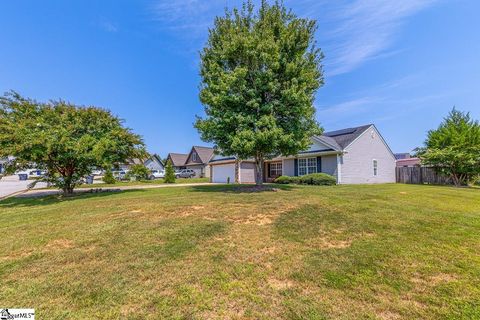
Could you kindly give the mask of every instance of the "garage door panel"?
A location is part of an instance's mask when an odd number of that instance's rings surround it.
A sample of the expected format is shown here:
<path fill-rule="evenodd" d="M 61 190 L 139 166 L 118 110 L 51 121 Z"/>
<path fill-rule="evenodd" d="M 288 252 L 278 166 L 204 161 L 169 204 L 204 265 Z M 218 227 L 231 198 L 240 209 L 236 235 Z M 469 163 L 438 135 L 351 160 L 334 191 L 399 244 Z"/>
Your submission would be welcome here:
<path fill-rule="evenodd" d="M 235 182 L 235 164 L 224 164 L 222 165 L 216 165 L 212 166 L 211 171 L 212 169 L 212 181 L 215 183 L 226 183 L 230 180 L 230 184 Z"/>

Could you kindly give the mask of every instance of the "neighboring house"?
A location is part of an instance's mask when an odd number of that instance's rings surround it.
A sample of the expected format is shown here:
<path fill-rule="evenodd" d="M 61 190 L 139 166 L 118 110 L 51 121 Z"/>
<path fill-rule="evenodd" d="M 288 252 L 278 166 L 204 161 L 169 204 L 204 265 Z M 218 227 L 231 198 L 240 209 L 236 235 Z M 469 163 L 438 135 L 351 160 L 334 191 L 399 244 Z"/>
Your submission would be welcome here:
<path fill-rule="evenodd" d="M 410 153 L 395 153 L 394 155 L 396 160 L 400 160 L 407 159 L 411 158 L 411 157 Z"/>
<path fill-rule="evenodd" d="M 210 168 L 209 163 L 212 158 L 214 154 L 214 149 L 210 147 L 193 146 L 191 150 L 186 159 L 185 164 L 186 168 L 191 169 L 195 171 L 195 177 L 210 177 Z"/>
<path fill-rule="evenodd" d="M 164 169 L 164 164 L 160 157 L 156 154 L 153 154 L 151 157 L 144 161 L 144 164 L 148 169 L 153 170 L 163 171 Z"/>
<path fill-rule="evenodd" d="M 185 164 L 188 157 L 188 154 L 170 153 L 169 153 L 167 157 L 167 162 L 170 160 L 175 171 L 181 170 L 186 168 Z"/>
<path fill-rule="evenodd" d="M 395 173 L 395 156 L 377 129 L 373 124 L 329 132 L 319 136 L 312 137 L 312 143 L 309 148 L 295 156 L 279 157 L 266 161 L 264 169 L 264 181 L 269 182 L 282 175 L 293 176 L 301 176 L 307 174 L 321 172 L 335 176 L 338 184 L 385 183 L 392 183 L 396 182 Z M 212 182 L 224 183 L 228 181 L 233 183 L 238 176 L 238 183 L 254 183 L 256 170 L 254 160 L 247 160 L 239 161 L 237 171 L 235 157 L 215 156 L 210 162 Z"/>
<path fill-rule="evenodd" d="M 420 159 L 416 157 L 412 157 L 410 153 L 397 153 L 395 154 L 396 162 L 396 166 L 399 167 L 408 167 L 419 166 L 421 165 L 421 161 Z"/>
<path fill-rule="evenodd" d="M 5 172 L 5 168 L 7 164 L 15 159 L 13 156 L 9 156 L 5 158 L 0 158 L 0 174 L 3 174 Z"/>
<path fill-rule="evenodd" d="M 418 158 L 414 157 L 410 157 L 404 159 L 396 160 L 396 166 L 399 167 L 406 167 L 421 166 L 421 160 Z"/>
<path fill-rule="evenodd" d="M 133 159 L 128 159 L 125 163 L 117 165 L 116 167 L 121 170 L 129 170 L 132 165 L 142 164 L 144 163 L 141 159 L 135 158 Z"/>
<path fill-rule="evenodd" d="M 5 165 L 8 161 L 8 158 L 1 158 L 0 161 L 0 173 L 1 175 L 4 171 L 5 169 Z"/>

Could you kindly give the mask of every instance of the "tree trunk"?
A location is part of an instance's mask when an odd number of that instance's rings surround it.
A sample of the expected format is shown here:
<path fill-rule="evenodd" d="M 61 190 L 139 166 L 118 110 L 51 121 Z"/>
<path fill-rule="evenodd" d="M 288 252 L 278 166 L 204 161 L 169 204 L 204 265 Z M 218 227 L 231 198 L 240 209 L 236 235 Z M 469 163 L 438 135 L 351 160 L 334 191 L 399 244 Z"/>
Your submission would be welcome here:
<path fill-rule="evenodd" d="M 64 176 L 64 185 L 62 189 L 63 190 L 64 196 L 69 196 L 73 195 L 74 191 L 74 186 L 72 182 L 73 178 L 72 175 L 67 175 L 69 176 Z"/>
<path fill-rule="evenodd" d="M 235 161 L 235 184 L 238 184 L 240 182 L 239 171 L 239 162 L 238 157 Z"/>
<path fill-rule="evenodd" d="M 262 185 L 263 183 L 263 173 L 264 161 L 264 157 L 261 155 L 257 155 L 256 159 L 255 157 L 256 174 L 255 179 L 256 185 Z"/>

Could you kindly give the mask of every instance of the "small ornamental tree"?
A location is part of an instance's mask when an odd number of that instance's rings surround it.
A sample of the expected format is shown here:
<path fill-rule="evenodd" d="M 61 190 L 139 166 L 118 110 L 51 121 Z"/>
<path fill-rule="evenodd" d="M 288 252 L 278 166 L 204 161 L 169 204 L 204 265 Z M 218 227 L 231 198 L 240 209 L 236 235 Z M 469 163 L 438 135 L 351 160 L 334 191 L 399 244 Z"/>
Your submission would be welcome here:
<path fill-rule="evenodd" d="M 49 103 L 40 103 L 34 100 L 24 98 L 12 91 L 0 98 L 0 157 L 9 155 L 14 156 L 15 160 L 7 169 L 11 172 L 33 166 L 47 171 L 47 175 L 39 181 L 46 181 L 63 190 L 66 195 L 72 194 L 75 187 L 82 183 L 83 178 L 91 173 L 92 167 L 110 168 L 112 164 L 125 162 L 128 158 L 141 157 L 145 154 L 144 145 L 141 137 L 133 133 L 129 129 L 124 127 L 121 120 L 106 110 L 94 107 L 80 107 L 64 101 L 53 101 Z"/>
<path fill-rule="evenodd" d="M 316 29 L 316 21 L 300 18 L 285 8 L 281 1 L 271 5 L 264 0 L 256 13 L 251 1 L 247 1 L 241 10 L 226 11 L 225 16 L 216 18 L 205 47 L 201 53 L 201 70 L 200 99 L 205 108 L 206 117 L 197 119 L 195 126 L 199 131 L 203 140 L 214 143 L 216 148 L 223 153 L 236 156 L 240 159 L 253 158 L 256 164 L 256 184 L 262 184 L 264 160 L 279 155 L 293 155 L 309 147 L 311 135 L 322 133 L 315 119 L 314 96 L 317 89 L 323 85 L 323 74 L 321 65 L 322 53 L 315 45 L 314 36 Z"/>
<path fill-rule="evenodd" d="M 114 184 L 116 183 L 116 179 L 114 177 L 111 169 L 110 168 L 106 169 L 106 170 L 102 179 L 104 183 L 109 184 Z"/>
<path fill-rule="evenodd" d="M 437 171 L 450 177 L 455 185 L 459 186 L 474 182 L 480 174 L 480 125 L 478 121 L 472 120 L 469 113 L 460 112 L 454 108 L 436 130 L 430 130 L 427 137 L 424 147 L 419 149 L 417 154 L 421 159 L 423 164 L 434 167 Z"/>
<path fill-rule="evenodd" d="M 164 182 L 167 183 L 175 183 L 176 178 L 174 169 L 172 164 L 170 160 L 167 160 L 167 162 L 165 168 L 165 173 Z"/>
<path fill-rule="evenodd" d="M 129 177 L 133 177 L 137 180 L 147 180 L 149 176 L 150 172 L 150 171 L 145 165 L 141 164 L 134 164 L 136 165 L 132 165 L 128 174 Z"/>

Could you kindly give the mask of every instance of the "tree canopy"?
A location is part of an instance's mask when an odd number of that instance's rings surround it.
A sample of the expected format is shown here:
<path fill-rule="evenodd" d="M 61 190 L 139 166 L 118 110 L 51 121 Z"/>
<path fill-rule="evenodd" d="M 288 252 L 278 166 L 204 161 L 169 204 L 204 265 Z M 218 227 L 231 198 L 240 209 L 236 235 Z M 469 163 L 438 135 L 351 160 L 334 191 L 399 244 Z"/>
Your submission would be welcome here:
<path fill-rule="evenodd" d="M 131 157 L 138 157 L 144 155 L 144 145 L 140 136 L 133 133 L 123 126 L 123 121 L 106 110 L 95 107 L 80 107 L 64 101 L 54 101 L 47 103 L 40 103 L 34 100 L 21 97 L 18 93 L 12 92 L 0 97 L 0 156 L 14 156 L 15 160 L 7 170 L 13 171 L 30 167 L 34 164 L 37 168 L 47 170 L 47 175 L 44 180 L 58 186 L 67 194 L 72 193 L 75 186 L 81 183 L 83 178 L 91 172 L 92 168 L 97 167 L 109 168 L 116 163 L 121 163 Z"/>
<path fill-rule="evenodd" d="M 418 155 L 421 159 L 423 164 L 433 166 L 440 172 L 451 177 L 456 186 L 463 185 L 472 181 L 480 175 L 480 125 L 478 121 L 471 119 L 470 114 L 459 111 L 454 108 L 443 121 L 436 130 L 429 130 L 424 147 L 419 150 Z"/>
<path fill-rule="evenodd" d="M 316 29 L 316 21 L 300 18 L 285 8 L 281 1 L 271 5 L 264 0 L 256 13 L 252 1 L 246 1 L 241 9 L 226 10 L 225 16 L 216 18 L 205 47 L 201 53 L 201 73 L 200 99 L 205 109 L 206 117 L 197 119 L 195 126 L 199 131 L 203 140 L 213 143 L 222 153 L 236 156 L 241 159 L 254 158 L 257 165 L 257 183 L 261 183 L 262 168 L 264 159 L 280 155 L 293 155 L 308 147 L 312 135 L 321 133 L 320 127 L 315 119 L 314 96 L 317 89 L 323 85 L 323 73 L 321 64 L 322 52 L 315 45 L 314 36 Z"/>

